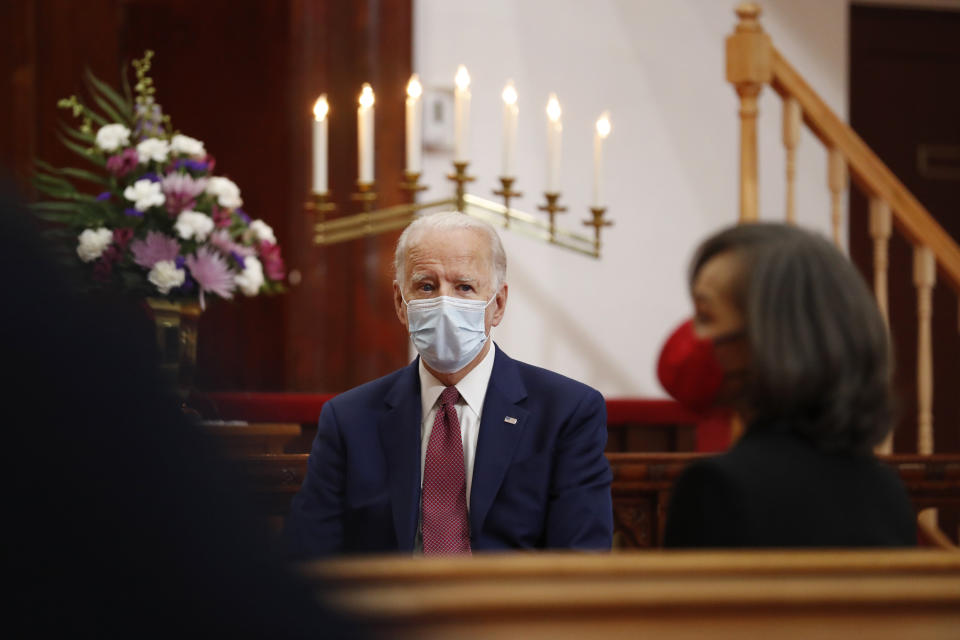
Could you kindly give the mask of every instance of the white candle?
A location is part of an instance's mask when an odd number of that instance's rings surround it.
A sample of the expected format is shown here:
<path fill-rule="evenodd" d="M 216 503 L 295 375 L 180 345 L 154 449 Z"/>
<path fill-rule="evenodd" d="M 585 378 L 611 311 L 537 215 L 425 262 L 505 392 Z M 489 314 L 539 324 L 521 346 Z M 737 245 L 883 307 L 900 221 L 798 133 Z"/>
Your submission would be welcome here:
<path fill-rule="evenodd" d="M 327 117 L 329 106 L 326 94 L 322 94 L 316 102 L 313 109 L 314 116 L 313 133 L 313 193 L 326 193 L 328 189 L 327 163 L 328 145 L 328 124 Z"/>
<path fill-rule="evenodd" d="M 596 122 L 594 140 L 594 170 L 593 193 L 593 208 L 603 208 L 602 190 L 603 176 L 603 142 L 609 135 L 611 131 L 611 125 L 608 113 L 604 112 Z"/>
<path fill-rule="evenodd" d="M 364 183 L 373 183 L 374 179 L 374 93 L 369 83 L 364 83 L 359 99 L 358 118 L 358 181 Z"/>
<path fill-rule="evenodd" d="M 546 109 L 548 118 L 547 143 L 547 178 L 546 193 L 559 193 L 561 152 L 562 125 L 561 118 L 562 111 L 558 100 L 555 94 L 551 94 Z"/>
<path fill-rule="evenodd" d="M 422 102 L 420 98 L 422 94 L 422 88 L 417 75 L 413 74 L 410 79 L 407 86 L 406 113 L 406 171 L 410 173 L 421 173 L 421 138 L 420 129 L 422 117 Z"/>
<path fill-rule="evenodd" d="M 502 170 L 501 177 L 515 177 L 515 160 L 518 111 L 517 101 L 518 96 L 512 81 L 509 81 L 502 93 L 503 103 L 503 155 Z"/>
<path fill-rule="evenodd" d="M 469 120 L 471 96 L 470 89 L 470 77 L 465 67 L 460 64 L 455 77 L 455 143 L 454 162 L 468 162 Z"/>

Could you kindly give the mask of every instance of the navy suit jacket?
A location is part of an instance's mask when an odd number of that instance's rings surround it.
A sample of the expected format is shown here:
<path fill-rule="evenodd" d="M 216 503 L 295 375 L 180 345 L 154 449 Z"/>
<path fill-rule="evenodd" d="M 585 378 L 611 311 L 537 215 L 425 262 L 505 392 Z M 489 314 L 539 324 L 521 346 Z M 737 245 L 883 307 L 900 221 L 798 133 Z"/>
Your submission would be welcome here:
<path fill-rule="evenodd" d="M 605 401 L 597 390 L 552 372 L 516 361 L 497 348 L 496 356 L 482 411 L 470 501 L 471 546 L 473 550 L 545 548 L 610 549 L 612 539 L 611 471 L 604 454 L 607 433 Z M 293 501 L 284 534 L 293 557 L 359 552 L 413 551 L 420 507 L 420 456 L 422 416 L 418 359 L 409 366 L 337 396 L 323 406 L 303 485 Z M 515 425 L 505 421 L 506 417 L 516 418 Z"/>

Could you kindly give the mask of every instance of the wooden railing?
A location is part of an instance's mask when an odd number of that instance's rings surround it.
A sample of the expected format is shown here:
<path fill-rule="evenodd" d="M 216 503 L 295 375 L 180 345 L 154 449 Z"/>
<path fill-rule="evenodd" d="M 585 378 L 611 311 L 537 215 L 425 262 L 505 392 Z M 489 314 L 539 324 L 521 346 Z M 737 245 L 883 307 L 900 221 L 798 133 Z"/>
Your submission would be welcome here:
<path fill-rule="evenodd" d="M 881 312 L 889 324 L 888 291 L 888 246 L 894 228 L 914 246 L 913 278 L 917 296 L 918 335 L 917 340 L 917 453 L 927 455 L 934 453 L 932 302 L 933 289 L 938 271 L 960 298 L 960 247 L 859 136 L 833 112 L 773 45 L 759 23 L 760 8 L 755 3 L 744 3 L 737 7 L 738 24 L 726 42 L 726 75 L 740 97 L 741 150 L 740 165 L 740 221 L 746 222 L 758 220 L 757 147 L 757 99 L 764 85 L 770 85 L 783 99 L 783 141 L 786 152 L 786 220 L 795 222 L 795 154 L 801 123 L 806 124 L 828 151 L 828 185 L 831 195 L 831 225 L 835 242 L 841 245 L 842 202 L 850 177 L 870 201 L 869 231 L 874 244 L 874 289 Z M 892 452 L 892 439 L 888 439 L 879 450 L 883 453 Z"/>

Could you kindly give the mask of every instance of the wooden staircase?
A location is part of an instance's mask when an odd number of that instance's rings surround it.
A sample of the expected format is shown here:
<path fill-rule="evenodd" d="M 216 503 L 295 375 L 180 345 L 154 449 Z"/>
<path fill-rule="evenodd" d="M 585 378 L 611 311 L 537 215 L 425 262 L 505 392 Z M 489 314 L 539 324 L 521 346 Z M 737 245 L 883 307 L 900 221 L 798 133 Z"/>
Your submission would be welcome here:
<path fill-rule="evenodd" d="M 833 112 L 778 50 L 759 24 L 760 8 L 756 3 L 743 3 L 736 8 L 738 22 L 733 33 L 726 39 L 726 77 L 738 93 L 740 105 L 740 222 L 758 221 L 758 177 L 757 140 L 758 96 L 767 84 L 783 99 L 783 140 L 786 157 L 786 191 L 785 218 L 792 224 L 795 219 L 795 154 L 801 125 L 806 125 L 825 147 L 829 158 L 827 183 L 832 202 L 830 217 L 834 241 L 842 246 L 843 198 L 850 178 L 869 200 L 869 230 L 874 246 L 873 285 L 879 308 L 889 325 L 888 256 L 891 236 L 895 230 L 913 246 L 913 281 L 916 289 L 918 329 L 916 340 L 917 376 L 917 454 L 932 455 L 935 450 L 934 411 L 934 345 L 932 336 L 933 292 L 939 274 L 960 301 L 960 247 L 936 220 L 856 133 Z M 960 380 L 947 380 L 942 382 L 945 393 L 956 393 Z M 924 512 L 925 524 L 936 524 L 936 511 Z M 879 453 L 892 453 L 891 437 L 880 448 Z M 948 419 L 940 428 L 959 429 L 960 425 Z M 958 303 L 958 328 L 960 332 L 960 307 Z"/>

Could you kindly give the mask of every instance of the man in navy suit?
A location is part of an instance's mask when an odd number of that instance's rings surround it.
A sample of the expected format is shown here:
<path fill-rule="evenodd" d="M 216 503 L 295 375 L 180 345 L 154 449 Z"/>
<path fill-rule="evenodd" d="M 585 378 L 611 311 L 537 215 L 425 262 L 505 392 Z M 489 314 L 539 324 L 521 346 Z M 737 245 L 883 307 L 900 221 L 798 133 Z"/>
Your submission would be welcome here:
<path fill-rule="evenodd" d="M 467 215 L 453 212 L 420 217 L 405 230 L 397 245 L 394 290 L 397 316 L 407 329 L 420 356 L 409 366 L 337 396 L 323 407 L 304 485 L 292 502 L 285 533 L 290 552 L 297 557 L 363 552 L 469 553 L 473 551 L 547 548 L 610 549 L 612 537 L 611 471 L 603 453 L 606 441 L 605 401 L 596 390 L 555 373 L 513 360 L 489 340 L 490 330 L 502 321 L 507 301 L 506 257 L 495 229 Z"/>

